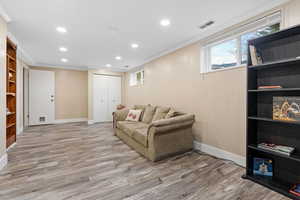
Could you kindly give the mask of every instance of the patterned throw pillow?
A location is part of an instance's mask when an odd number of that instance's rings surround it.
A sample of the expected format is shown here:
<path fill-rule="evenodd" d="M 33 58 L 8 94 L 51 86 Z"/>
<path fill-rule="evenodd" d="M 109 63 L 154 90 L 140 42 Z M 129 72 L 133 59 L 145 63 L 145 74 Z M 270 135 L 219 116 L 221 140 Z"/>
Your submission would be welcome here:
<path fill-rule="evenodd" d="M 126 118 L 126 121 L 135 121 L 135 122 L 139 121 L 142 111 L 143 110 L 129 110 L 129 112 Z"/>

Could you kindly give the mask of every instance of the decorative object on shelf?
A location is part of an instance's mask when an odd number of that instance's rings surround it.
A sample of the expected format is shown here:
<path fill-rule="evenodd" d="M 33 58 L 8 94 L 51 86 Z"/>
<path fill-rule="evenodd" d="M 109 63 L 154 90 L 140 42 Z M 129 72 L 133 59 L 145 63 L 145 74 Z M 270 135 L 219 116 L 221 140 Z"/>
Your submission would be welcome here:
<path fill-rule="evenodd" d="M 117 110 L 121 110 L 125 108 L 127 106 L 125 106 L 121 104 L 117 105 Z"/>
<path fill-rule="evenodd" d="M 11 79 L 12 81 L 13 75 L 10 71 L 8 75 L 10 81 Z"/>
<path fill-rule="evenodd" d="M 297 184 L 293 185 L 289 192 L 295 195 L 300 197 L 300 184 Z"/>
<path fill-rule="evenodd" d="M 293 121 L 300 121 L 300 97 L 284 97 L 274 96 L 273 99 L 273 120 Z"/>
<path fill-rule="evenodd" d="M 259 158 L 254 157 L 253 160 L 253 173 L 254 175 L 258 175 L 272 177 L 273 175 L 273 161 L 271 159 Z"/>
<path fill-rule="evenodd" d="M 275 86 L 259 86 L 258 89 L 280 89 L 283 87 L 281 86 L 273 85 Z"/>
<path fill-rule="evenodd" d="M 252 65 L 256 65 L 264 63 L 263 62 L 262 57 L 260 55 L 254 45 L 249 45 L 250 53 L 252 64 Z"/>
<path fill-rule="evenodd" d="M 295 151 L 295 148 L 293 147 L 286 146 L 273 144 L 267 143 L 260 143 L 259 145 L 258 143 L 258 148 L 259 148 L 271 151 L 282 154 L 289 156 Z"/>
<path fill-rule="evenodd" d="M 9 111 L 9 108 L 6 108 L 6 114 L 8 115 L 12 113 L 12 112 Z"/>

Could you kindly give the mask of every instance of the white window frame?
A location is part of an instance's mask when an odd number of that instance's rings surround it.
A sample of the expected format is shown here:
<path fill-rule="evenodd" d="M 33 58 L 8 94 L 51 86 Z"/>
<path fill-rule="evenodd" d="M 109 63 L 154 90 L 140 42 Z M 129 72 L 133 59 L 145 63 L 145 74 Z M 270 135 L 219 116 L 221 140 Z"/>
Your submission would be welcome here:
<path fill-rule="evenodd" d="M 282 15 L 281 11 L 277 11 L 277 12 L 254 21 L 242 26 L 238 28 L 236 28 L 238 33 L 233 33 L 234 31 L 223 33 L 226 35 L 231 35 L 224 38 L 218 39 L 208 43 L 201 48 L 201 60 L 200 73 L 205 73 L 214 72 L 233 69 L 234 68 L 245 67 L 246 65 L 247 64 L 242 64 L 241 55 L 242 51 L 241 46 L 241 39 L 242 35 L 253 32 L 258 30 L 275 24 L 280 23 L 280 26 L 282 26 Z M 226 42 L 235 39 L 237 42 L 237 55 L 236 53 L 237 59 L 237 65 L 231 67 L 227 67 L 219 69 L 212 69 L 211 60 L 211 48 L 215 46 Z M 259 22 L 263 20 L 263 23 L 259 23 Z M 258 23 L 258 25 L 254 24 Z"/>
<path fill-rule="evenodd" d="M 129 82 L 129 86 L 133 86 L 142 85 L 144 84 L 144 69 L 141 70 L 133 72 L 130 73 Z M 137 81 L 137 74 L 140 73 L 141 73 L 141 80 L 139 84 Z"/>

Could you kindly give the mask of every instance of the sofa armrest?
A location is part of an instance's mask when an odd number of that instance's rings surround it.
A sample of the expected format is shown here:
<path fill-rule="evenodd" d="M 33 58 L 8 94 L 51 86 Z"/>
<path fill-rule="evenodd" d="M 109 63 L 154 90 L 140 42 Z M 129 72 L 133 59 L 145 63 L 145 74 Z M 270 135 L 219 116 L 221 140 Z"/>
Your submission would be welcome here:
<path fill-rule="evenodd" d="M 195 120 L 195 116 L 192 114 L 187 114 L 180 116 L 171 118 L 169 119 L 164 119 L 152 122 L 149 128 L 149 130 L 152 129 L 148 132 L 152 132 L 152 134 L 154 134 L 168 132 L 170 133 L 173 130 L 179 129 L 192 126 Z"/>
<path fill-rule="evenodd" d="M 114 121 L 125 121 L 126 118 L 129 112 L 129 109 L 121 109 L 123 110 L 118 110 L 114 112 L 113 117 L 114 115 Z"/>
<path fill-rule="evenodd" d="M 158 120 L 151 123 L 151 126 L 158 127 L 171 125 L 185 122 L 189 121 L 193 121 L 194 123 L 195 117 L 193 114 L 186 114 L 184 115 L 183 115 L 167 119 Z"/>

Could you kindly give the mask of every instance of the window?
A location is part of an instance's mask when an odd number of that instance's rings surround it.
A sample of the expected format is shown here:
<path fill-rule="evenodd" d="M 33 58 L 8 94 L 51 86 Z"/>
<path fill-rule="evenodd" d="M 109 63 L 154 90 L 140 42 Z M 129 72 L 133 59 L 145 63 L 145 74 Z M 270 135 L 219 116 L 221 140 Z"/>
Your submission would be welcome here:
<path fill-rule="evenodd" d="M 130 86 L 143 85 L 144 81 L 144 70 L 139 71 L 130 73 L 130 79 L 129 84 Z"/>
<path fill-rule="evenodd" d="M 202 73 L 240 66 L 247 63 L 248 45 L 248 40 L 263 36 L 279 31 L 280 29 L 281 14 L 279 12 L 244 26 L 236 31 L 240 33 L 230 34 L 234 36 L 232 36 L 227 39 L 220 41 L 214 42 L 205 46 L 203 50 L 204 52 L 204 62 L 202 67 L 201 65 L 201 71 Z"/>

